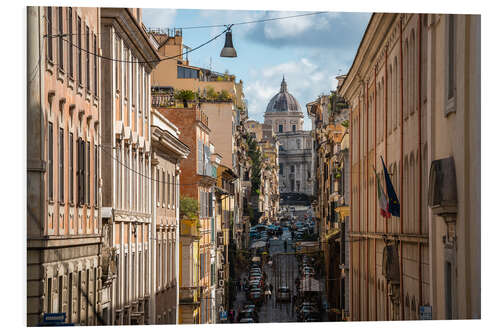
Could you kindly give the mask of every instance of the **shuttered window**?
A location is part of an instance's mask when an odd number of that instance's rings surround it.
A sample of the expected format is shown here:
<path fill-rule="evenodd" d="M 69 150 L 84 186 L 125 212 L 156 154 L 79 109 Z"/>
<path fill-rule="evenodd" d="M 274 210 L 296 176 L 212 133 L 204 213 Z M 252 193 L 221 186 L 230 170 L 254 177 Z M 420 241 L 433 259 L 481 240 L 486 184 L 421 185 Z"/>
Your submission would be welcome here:
<path fill-rule="evenodd" d="M 83 205 L 85 201 L 85 165 L 85 141 L 79 137 L 78 141 L 78 145 L 77 166 L 77 172 L 78 204 Z"/>
<path fill-rule="evenodd" d="M 54 168 L 53 161 L 53 124 L 49 121 L 48 128 L 48 192 L 49 200 L 52 201 L 53 199 L 53 166 Z"/>
<path fill-rule="evenodd" d="M 58 170 L 59 194 L 59 200 L 62 204 L 64 201 L 64 131 L 61 127 L 59 130 L 59 154 L 58 158 L 59 166 Z"/>
<path fill-rule="evenodd" d="M 201 140 L 198 140 L 197 151 L 197 173 L 201 175 L 202 173 L 203 175 L 203 146 Z"/>

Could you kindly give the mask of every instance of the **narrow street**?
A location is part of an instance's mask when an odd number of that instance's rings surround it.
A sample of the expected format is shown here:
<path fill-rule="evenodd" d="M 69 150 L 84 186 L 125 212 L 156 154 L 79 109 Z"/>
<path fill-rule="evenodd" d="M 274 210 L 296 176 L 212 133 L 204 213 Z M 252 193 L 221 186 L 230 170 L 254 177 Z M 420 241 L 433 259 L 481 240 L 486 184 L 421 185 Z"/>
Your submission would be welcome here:
<path fill-rule="evenodd" d="M 272 286 L 272 293 L 270 299 L 265 298 L 261 306 L 257 308 L 258 322 L 262 323 L 293 322 L 301 321 L 297 318 L 296 305 L 293 301 L 298 294 L 298 289 L 296 283 L 296 279 L 301 279 L 300 272 L 295 249 L 295 241 L 292 237 L 292 234 L 288 228 L 284 228 L 283 233 L 276 239 L 269 239 L 269 245 L 268 262 L 261 264 L 266 277 L 265 282 L 265 286 Z M 237 292 L 236 298 L 234 304 L 235 313 L 239 313 L 245 305 L 253 303 L 246 297 L 244 289 Z M 290 291 L 290 301 L 277 301 L 277 295 L 278 289 L 286 286 Z M 324 295 L 324 276 L 319 276 L 320 286 L 320 294 Z M 239 278 L 243 281 L 248 278 L 248 272 L 244 271 L 239 273 Z M 320 320 L 323 322 L 326 318 L 322 310 Z"/>

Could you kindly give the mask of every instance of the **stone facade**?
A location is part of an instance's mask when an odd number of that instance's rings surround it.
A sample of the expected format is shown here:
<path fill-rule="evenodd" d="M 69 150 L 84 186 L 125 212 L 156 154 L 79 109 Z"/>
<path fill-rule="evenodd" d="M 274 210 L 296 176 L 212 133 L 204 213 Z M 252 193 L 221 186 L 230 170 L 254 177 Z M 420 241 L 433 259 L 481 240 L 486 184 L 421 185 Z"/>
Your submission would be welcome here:
<path fill-rule="evenodd" d="M 264 124 L 270 126 L 276 135 L 279 145 L 279 163 L 280 167 L 279 176 L 279 189 L 280 193 L 294 192 L 303 193 L 309 195 L 313 195 L 312 158 L 312 139 L 310 135 L 310 131 L 303 130 L 303 115 L 300 106 L 292 95 L 288 93 L 287 87 L 284 77 L 278 94 L 273 97 L 269 103 L 264 116 Z"/>
<path fill-rule="evenodd" d="M 151 317 L 153 262 L 154 258 L 151 246 L 152 229 L 151 210 L 151 157 L 150 112 L 151 105 L 150 90 L 150 75 L 154 65 L 144 60 L 160 59 L 141 24 L 141 10 L 121 8 L 102 8 L 101 13 L 101 36 L 103 56 L 120 60 L 118 61 L 102 61 L 102 106 L 105 111 L 102 115 L 102 145 L 106 158 L 102 166 L 103 188 L 103 204 L 106 214 L 103 218 L 103 223 L 109 231 L 110 244 L 115 254 L 116 272 L 114 276 L 110 274 L 103 292 L 108 295 L 105 306 L 109 315 L 107 323 L 115 325 L 146 324 L 155 321 Z"/>
<path fill-rule="evenodd" d="M 401 14 L 373 14 L 353 64 L 339 92 L 351 106 L 350 126 L 351 152 L 351 222 L 350 238 L 358 240 L 351 243 L 350 254 L 351 277 L 350 310 L 352 320 L 410 320 L 419 318 L 419 306 L 432 306 L 432 319 L 457 319 L 480 318 L 480 181 L 478 169 L 480 160 L 480 17 L 475 15 Z M 383 180 L 381 155 L 385 161 L 401 205 L 400 217 L 383 218 L 378 207 L 376 181 L 372 166 Z M 388 256 L 388 245 L 395 249 L 390 256 L 395 265 L 389 267 L 389 272 L 382 267 L 384 253 Z M 441 186 L 435 180 L 445 178 L 450 186 Z M 439 164 L 443 174 L 431 167 Z M 443 192 L 449 201 L 443 202 Z"/>
<path fill-rule="evenodd" d="M 41 323 L 44 314 L 66 312 L 66 322 L 82 325 L 94 325 L 103 323 L 99 291 L 101 287 L 101 276 L 99 250 L 101 234 L 100 154 L 101 113 L 100 60 L 75 47 L 57 35 L 72 33 L 73 44 L 99 53 L 100 47 L 100 8 L 28 7 L 28 73 L 33 73 L 28 83 L 27 144 L 27 326 L 35 326 Z"/>

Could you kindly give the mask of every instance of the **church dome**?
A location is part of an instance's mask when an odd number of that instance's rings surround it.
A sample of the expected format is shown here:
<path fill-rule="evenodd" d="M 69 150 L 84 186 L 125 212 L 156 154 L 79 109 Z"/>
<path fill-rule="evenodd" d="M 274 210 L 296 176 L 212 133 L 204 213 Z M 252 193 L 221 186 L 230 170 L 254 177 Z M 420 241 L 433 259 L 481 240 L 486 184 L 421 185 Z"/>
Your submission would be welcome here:
<path fill-rule="evenodd" d="M 301 112 L 301 108 L 295 97 L 288 92 L 286 83 L 284 77 L 281 84 L 280 92 L 273 97 L 268 104 L 266 109 L 266 113 L 271 112 Z"/>

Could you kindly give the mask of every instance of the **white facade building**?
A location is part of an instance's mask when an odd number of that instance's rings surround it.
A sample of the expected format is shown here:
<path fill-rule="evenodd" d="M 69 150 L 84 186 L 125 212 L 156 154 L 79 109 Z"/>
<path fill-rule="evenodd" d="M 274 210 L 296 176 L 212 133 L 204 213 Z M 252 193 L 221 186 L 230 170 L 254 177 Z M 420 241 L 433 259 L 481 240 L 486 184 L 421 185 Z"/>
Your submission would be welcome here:
<path fill-rule="evenodd" d="M 279 144 L 279 189 L 280 193 L 288 193 L 292 192 L 301 193 L 309 195 L 313 195 L 312 158 L 312 138 L 309 131 L 303 130 L 303 114 L 300 106 L 296 99 L 288 92 L 284 76 L 281 85 L 280 92 L 273 97 L 268 104 L 264 117 L 266 125 L 271 125 L 273 130 L 277 137 Z"/>

